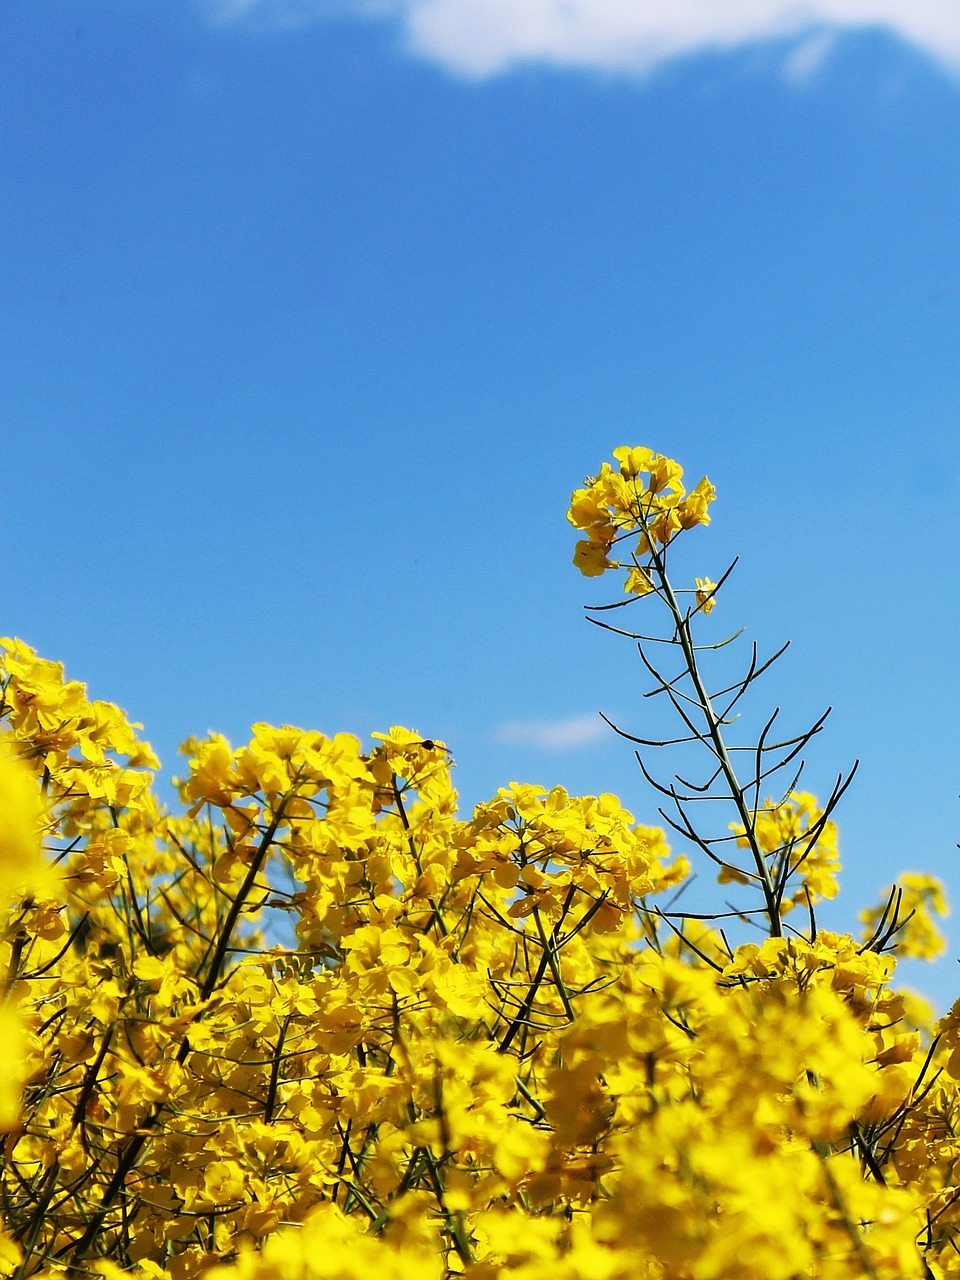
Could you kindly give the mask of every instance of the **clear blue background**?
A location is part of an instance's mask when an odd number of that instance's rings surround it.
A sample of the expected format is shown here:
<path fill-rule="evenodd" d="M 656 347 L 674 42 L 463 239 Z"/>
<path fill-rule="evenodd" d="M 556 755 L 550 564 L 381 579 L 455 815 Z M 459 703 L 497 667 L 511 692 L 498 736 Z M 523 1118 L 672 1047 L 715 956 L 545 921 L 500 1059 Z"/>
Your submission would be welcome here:
<path fill-rule="evenodd" d="M 878 31 L 848 35 L 813 77 L 795 83 L 761 50 L 685 58 L 642 78 L 532 67 L 474 82 L 402 53 L 391 25 L 345 20 L 282 29 L 211 23 L 195 1 L 11 0 L 0 19 L 0 429 L 3 441 L 1 632 L 20 636 L 143 722 L 170 775 L 185 735 L 216 728 L 239 742 L 258 719 L 362 735 L 398 722 L 450 743 L 467 806 L 514 779 L 617 792 L 642 820 L 657 809 L 627 746 L 609 734 L 562 751 L 536 745 L 536 725 L 604 711 L 635 731 L 644 727 L 643 674 L 628 646 L 585 625 L 580 604 L 607 596 L 570 566 L 574 537 L 563 518 L 571 488 L 622 443 L 645 443 L 681 460 L 692 483 L 706 472 L 719 491 L 712 527 L 689 535 L 684 572 L 717 575 L 735 553 L 742 561 L 711 622 L 772 645 L 795 642 L 757 700 L 799 727 L 829 703 L 835 714 L 811 755 L 806 785 L 821 795 L 856 756 L 862 771 L 839 811 L 847 922 L 902 869 L 940 873 L 960 904 L 957 601 L 960 386 L 960 83 L 917 52 Z M 945 1007 L 959 988 L 956 934 L 946 960 L 908 975 Z"/>

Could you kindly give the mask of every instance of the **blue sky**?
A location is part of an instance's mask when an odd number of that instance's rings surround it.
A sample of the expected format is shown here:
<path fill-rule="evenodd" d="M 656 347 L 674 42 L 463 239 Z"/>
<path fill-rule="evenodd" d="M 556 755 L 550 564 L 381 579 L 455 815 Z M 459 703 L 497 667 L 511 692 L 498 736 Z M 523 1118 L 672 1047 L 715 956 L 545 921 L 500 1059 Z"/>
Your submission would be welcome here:
<path fill-rule="evenodd" d="M 858 756 L 862 771 L 839 811 L 848 914 L 906 868 L 939 872 L 960 904 L 956 645 L 960 395 L 960 24 L 950 3 L 818 0 L 805 26 L 775 0 L 638 4 L 624 0 L 416 0 L 375 5 L 184 0 L 11 0 L 0 20 L 0 325 L 4 458 L 2 624 L 141 721 L 170 773 L 185 735 L 216 728 L 239 742 L 258 719 L 363 735 L 399 722 L 450 743 L 467 805 L 514 779 L 617 792 L 642 820 L 656 813 L 627 745 L 592 728 L 598 708 L 637 731 L 644 726 L 643 675 L 629 647 L 583 623 L 581 605 L 606 598 L 570 566 L 574 536 L 563 520 L 570 491 L 620 443 L 650 444 L 717 484 L 714 524 L 689 536 L 688 572 L 718 574 L 735 553 L 742 560 L 710 622 L 790 650 L 756 702 L 800 726 L 830 703 L 835 713 L 810 758 L 807 786 L 820 794 Z M 909 976 L 945 1005 L 958 990 L 955 936 L 947 960 Z"/>

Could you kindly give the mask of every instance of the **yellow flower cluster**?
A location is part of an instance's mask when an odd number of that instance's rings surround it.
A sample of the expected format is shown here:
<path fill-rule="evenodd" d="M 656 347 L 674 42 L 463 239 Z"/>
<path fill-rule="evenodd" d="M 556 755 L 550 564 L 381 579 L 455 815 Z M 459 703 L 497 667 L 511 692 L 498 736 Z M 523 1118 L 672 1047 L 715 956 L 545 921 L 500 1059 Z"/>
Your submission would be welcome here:
<path fill-rule="evenodd" d="M 907 880 L 899 908 L 869 916 L 867 940 L 823 931 L 735 944 L 715 921 L 681 918 L 671 906 L 692 868 L 610 795 L 586 797 L 514 783 L 461 816 L 445 745 L 399 727 L 374 737 L 370 750 L 353 737 L 258 724 L 241 748 L 216 735 L 187 743 L 181 814 L 168 813 L 153 793 L 155 758 L 124 717 L 18 641 L 4 641 L 0 673 L 0 879 L 3 1074 L 0 1083 L 0 1275 L 20 1280 L 129 1275 L 149 1280 L 446 1280 L 798 1280 L 906 1280 L 960 1276 L 960 1003 L 936 1028 L 918 999 L 892 986 L 897 941 L 922 952 L 922 908 L 946 909 L 933 880 Z M 798 792 L 759 813 L 752 834 L 785 907 L 836 893 L 836 832 L 812 796 Z M 677 465 L 643 450 L 616 451 L 622 467 L 596 490 L 609 517 L 592 519 L 588 491 L 577 509 L 608 549 L 627 526 L 626 491 L 649 495 L 635 525 L 649 548 L 706 519 L 707 485 L 684 499 Z"/>
<path fill-rule="evenodd" d="M 769 799 L 758 812 L 754 825 L 756 841 L 771 867 L 771 879 L 784 890 L 790 887 L 792 892 L 781 894 L 780 911 L 784 914 L 797 905 L 811 905 L 836 896 L 839 889 L 838 875 L 840 870 L 836 824 L 827 818 L 813 795 L 803 792 L 794 792 L 780 803 Z M 720 883 L 749 883 L 749 876 L 727 862 L 717 875 Z M 744 826 L 732 823 L 738 848 L 747 848 L 749 843 Z"/>
<path fill-rule="evenodd" d="M 30 771 L 20 760 L 8 741 L 0 738 L 0 928 L 7 937 L 10 932 L 10 915 L 16 905 L 32 897 L 57 893 L 56 879 L 41 854 L 41 832 L 44 822 L 40 791 Z M 26 1049 L 24 1031 L 18 1007 L 6 988 L 0 995 L 0 1045 L 4 1045 L 0 1078 L 0 1133 L 11 1130 L 17 1124 L 26 1069 Z"/>
<path fill-rule="evenodd" d="M 861 912 L 860 918 L 865 927 L 863 939 L 868 940 L 880 930 L 888 928 L 893 929 L 898 955 L 926 960 L 937 959 L 946 949 L 946 942 L 933 917 L 943 918 L 949 914 L 944 888 L 938 879 L 927 874 L 907 872 L 900 875 L 897 885 L 890 887 L 885 894 L 884 903 Z"/>
<path fill-rule="evenodd" d="M 715 497 L 715 489 L 705 476 L 689 494 L 682 484 L 683 468 L 676 462 L 647 448 L 622 446 L 612 451 L 618 470 L 604 462 L 598 475 L 587 479 L 584 487 L 574 491 L 568 513 L 569 522 L 588 536 L 576 544 L 574 563 L 585 576 L 599 576 L 608 569 L 627 567 L 625 591 L 638 597 L 656 590 L 655 566 L 662 563 L 659 548 L 666 547 L 679 532 L 710 522 L 708 507 Z M 715 584 L 708 579 L 697 579 L 697 601 L 706 613 L 713 607 Z M 633 544 L 626 562 L 610 558 L 615 548 L 626 540 Z"/>

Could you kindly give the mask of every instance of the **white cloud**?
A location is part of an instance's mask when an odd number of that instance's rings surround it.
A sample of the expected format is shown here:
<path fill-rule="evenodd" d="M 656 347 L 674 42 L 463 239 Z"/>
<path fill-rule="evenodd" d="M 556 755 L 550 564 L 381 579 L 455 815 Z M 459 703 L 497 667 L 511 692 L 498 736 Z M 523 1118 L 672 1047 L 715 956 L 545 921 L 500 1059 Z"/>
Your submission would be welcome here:
<path fill-rule="evenodd" d="M 960 70 L 960 3 L 956 0 L 205 0 L 223 20 L 276 18 L 284 22 L 349 15 L 398 20 L 408 49 L 465 76 L 485 77 L 526 62 L 643 73 L 676 57 L 708 50 L 724 51 L 760 41 L 797 40 L 788 74 L 802 77 L 812 72 L 828 51 L 827 34 L 855 28 L 882 27 L 916 46 L 954 70 Z"/>
<path fill-rule="evenodd" d="M 589 745 L 603 737 L 608 731 L 608 726 L 594 713 L 575 717 L 552 720 L 515 720 L 502 725 L 497 732 L 497 737 L 502 741 L 518 745 L 556 751 L 571 750 Z"/>
<path fill-rule="evenodd" d="M 798 84 L 805 83 L 813 79 L 827 61 L 838 43 L 838 36 L 835 30 L 819 30 L 800 40 L 791 48 L 783 64 L 783 70 L 787 78 Z"/>

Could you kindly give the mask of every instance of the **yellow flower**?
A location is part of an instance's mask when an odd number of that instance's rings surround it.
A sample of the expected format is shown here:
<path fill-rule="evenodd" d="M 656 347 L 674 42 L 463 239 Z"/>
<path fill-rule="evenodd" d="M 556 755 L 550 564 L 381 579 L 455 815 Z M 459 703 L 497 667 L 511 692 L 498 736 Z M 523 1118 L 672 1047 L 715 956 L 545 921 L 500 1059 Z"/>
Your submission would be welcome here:
<path fill-rule="evenodd" d="M 642 473 L 649 474 L 657 459 L 657 455 L 651 450 L 641 446 L 636 447 L 623 446 L 613 449 L 613 456 L 620 465 L 620 472 L 623 477 L 630 479 L 635 479 Z"/>
<path fill-rule="evenodd" d="M 683 470 L 678 462 L 643 447 L 620 446 L 612 452 L 619 470 L 605 462 L 596 476 L 587 479 L 585 486 L 573 492 L 567 516 L 570 523 L 588 534 L 577 546 L 573 561 L 585 576 L 598 576 L 608 569 L 622 567 L 608 557 L 615 543 L 636 533 L 636 541 L 632 548 L 633 568 L 629 570 L 628 593 L 643 594 L 641 573 L 649 573 L 649 566 L 641 562 L 658 543 L 665 547 L 680 531 L 710 522 L 706 507 L 715 498 L 715 490 L 706 477 L 686 496 L 682 481 Z"/>
<path fill-rule="evenodd" d="M 629 571 L 624 588 L 625 593 L 643 596 L 652 592 L 655 588 L 649 573 L 644 567 L 636 566 Z"/>
<path fill-rule="evenodd" d="M 718 585 L 709 578 L 698 578 L 696 580 L 696 599 L 699 610 L 705 614 L 711 612 L 715 604 L 715 593 Z"/>
<path fill-rule="evenodd" d="M 616 562 L 612 561 L 607 557 L 611 544 L 582 540 L 577 543 L 574 558 L 574 563 L 585 576 L 600 576 L 606 569 L 618 567 Z"/>
<path fill-rule="evenodd" d="M 26 1039 L 19 1012 L 9 999 L 0 1002 L 0 1094 L 0 1132 L 6 1132 L 15 1128 L 19 1117 L 22 1087 L 27 1074 L 26 1055 Z"/>
<path fill-rule="evenodd" d="M 885 925 L 897 928 L 890 939 L 895 952 L 902 957 L 933 960 L 946 949 L 946 940 L 934 920 L 934 915 L 944 918 L 950 913 L 945 889 L 938 877 L 906 871 L 886 890 L 881 902 L 872 908 L 861 911 L 860 918 L 864 925 L 864 939 L 871 938 L 883 919 Z M 895 919 L 887 909 L 888 903 L 895 903 L 898 896 L 899 904 Z"/>
<path fill-rule="evenodd" d="M 45 818 L 37 781 L 9 740 L 0 741 L 0 913 L 16 899 L 30 895 L 38 897 L 56 892 L 57 879 L 42 855 L 40 833 Z"/>

